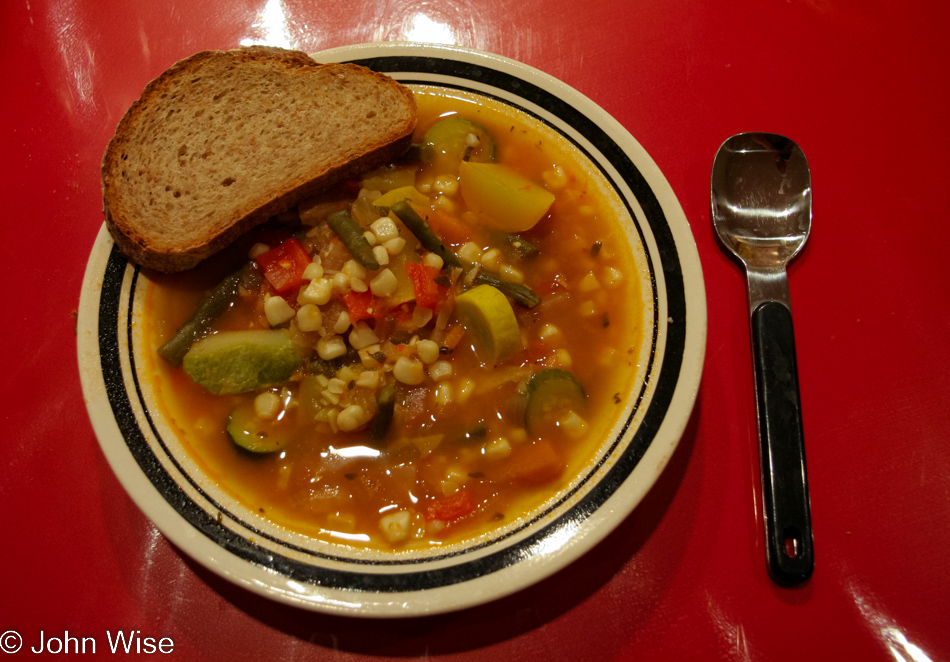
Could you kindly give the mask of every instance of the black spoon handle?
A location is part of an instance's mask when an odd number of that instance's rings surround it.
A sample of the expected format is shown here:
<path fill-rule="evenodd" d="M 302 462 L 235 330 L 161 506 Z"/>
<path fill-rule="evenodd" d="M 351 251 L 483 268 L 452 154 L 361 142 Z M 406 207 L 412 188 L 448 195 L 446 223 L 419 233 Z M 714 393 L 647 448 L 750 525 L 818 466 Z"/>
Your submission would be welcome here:
<path fill-rule="evenodd" d="M 773 579 L 782 584 L 798 584 L 808 580 L 814 568 L 814 553 L 795 345 L 791 311 L 781 303 L 769 301 L 758 306 L 752 313 L 751 326 L 756 388 L 764 515 L 768 564 Z"/>

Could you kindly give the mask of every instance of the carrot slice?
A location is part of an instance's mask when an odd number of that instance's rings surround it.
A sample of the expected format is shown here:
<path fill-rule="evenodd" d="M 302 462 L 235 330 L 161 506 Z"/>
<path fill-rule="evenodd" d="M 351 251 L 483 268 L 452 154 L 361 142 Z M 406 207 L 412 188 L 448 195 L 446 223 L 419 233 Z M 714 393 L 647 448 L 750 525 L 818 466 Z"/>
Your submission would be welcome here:
<path fill-rule="evenodd" d="M 428 221 L 430 226 L 437 235 L 445 242 L 454 246 L 463 244 L 469 240 L 471 235 L 469 227 L 462 221 L 444 210 L 440 209 L 428 215 Z"/>
<path fill-rule="evenodd" d="M 529 484 L 537 484 L 549 482 L 559 477 L 563 472 L 565 467 L 554 446 L 551 442 L 545 439 L 540 439 L 517 450 L 511 459 L 511 468 L 508 473 L 510 479 Z"/>

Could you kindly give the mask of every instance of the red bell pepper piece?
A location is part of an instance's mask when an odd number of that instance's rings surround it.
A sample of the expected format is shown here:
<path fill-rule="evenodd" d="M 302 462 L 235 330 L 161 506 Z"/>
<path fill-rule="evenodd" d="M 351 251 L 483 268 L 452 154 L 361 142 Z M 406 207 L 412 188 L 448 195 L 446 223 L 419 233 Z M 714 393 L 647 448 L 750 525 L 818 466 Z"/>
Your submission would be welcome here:
<path fill-rule="evenodd" d="M 461 488 L 452 494 L 437 500 L 427 506 L 425 513 L 426 520 L 432 520 L 453 521 L 471 513 L 475 510 L 476 504 L 469 491 L 465 488 Z"/>
<path fill-rule="evenodd" d="M 305 282 L 302 276 L 305 269 L 311 262 L 310 257 L 296 238 L 290 238 L 275 248 L 258 256 L 255 260 L 268 281 L 279 295 L 301 286 Z"/>
<path fill-rule="evenodd" d="M 437 268 L 417 263 L 407 262 L 405 266 L 414 288 L 416 305 L 435 310 L 439 308 L 446 299 L 449 289 L 435 281 L 441 270 Z"/>
<path fill-rule="evenodd" d="M 361 292 L 357 292 L 352 290 L 341 295 L 343 302 L 346 307 L 351 323 L 355 323 L 361 320 L 373 318 L 379 314 L 380 303 L 371 291 Z"/>

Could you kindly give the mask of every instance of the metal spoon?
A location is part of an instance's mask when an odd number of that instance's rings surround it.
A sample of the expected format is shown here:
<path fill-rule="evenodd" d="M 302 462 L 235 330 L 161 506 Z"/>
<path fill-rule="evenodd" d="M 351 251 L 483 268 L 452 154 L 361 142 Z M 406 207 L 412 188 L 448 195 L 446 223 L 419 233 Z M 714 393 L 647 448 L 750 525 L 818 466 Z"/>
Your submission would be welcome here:
<path fill-rule="evenodd" d="M 765 133 L 742 133 L 728 139 L 718 150 L 712 169 L 711 200 L 713 224 L 724 247 L 744 266 L 747 284 L 754 365 L 764 515 L 768 567 L 773 579 L 782 584 L 798 584 L 808 579 L 815 565 L 796 356 L 786 265 L 801 251 L 811 227 L 811 174 L 803 152 L 796 143 L 780 135 Z"/>

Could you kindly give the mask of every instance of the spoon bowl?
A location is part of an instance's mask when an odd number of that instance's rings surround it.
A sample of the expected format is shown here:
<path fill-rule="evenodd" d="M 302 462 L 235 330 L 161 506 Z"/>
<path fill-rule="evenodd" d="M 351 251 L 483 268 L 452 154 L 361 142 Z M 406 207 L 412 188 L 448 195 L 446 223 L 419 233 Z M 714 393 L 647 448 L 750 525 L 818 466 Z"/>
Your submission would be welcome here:
<path fill-rule="evenodd" d="M 713 166 L 711 185 L 711 209 L 713 223 L 720 241 L 745 270 L 747 284 L 754 367 L 767 560 L 771 576 L 780 584 L 798 584 L 807 580 L 813 571 L 814 556 L 797 366 L 786 265 L 800 253 L 811 231 L 811 176 L 806 158 L 798 145 L 784 136 L 767 133 L 742 133 L 728 139 L 718 150 Z"/>
<path fill-rule="evenodd" d="M 809 166 L 800 147 L 789 139 L 775 134 L 745 133 L 732 137 L 724 143 L 717 154 L 712 180 L 714 224 L 722 243 L 745 264 L 758 268 L 783 267 L 801 252 L 811 228 L 811 179 Z"/>

